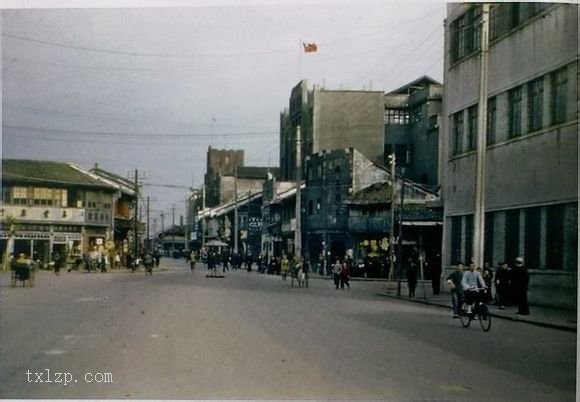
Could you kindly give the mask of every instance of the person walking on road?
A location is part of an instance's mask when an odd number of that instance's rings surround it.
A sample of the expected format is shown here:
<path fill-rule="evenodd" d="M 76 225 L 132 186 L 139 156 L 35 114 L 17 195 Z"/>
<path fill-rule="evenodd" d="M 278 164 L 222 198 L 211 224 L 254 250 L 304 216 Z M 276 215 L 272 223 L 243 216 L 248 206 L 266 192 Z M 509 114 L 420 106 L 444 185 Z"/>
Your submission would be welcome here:
<path fill-rule="evenodd" d="M 463 294 L 461 286 L 464 265 L 460 260 L 456 265 L 456 270 L 447 276 L 447 286 L 450 291 L 451 295 L 451 300 L 453 308 L 453 318 L 459 318 L 460 309 L 463 299 Z"/>
<path fill-rule="evenodd" d="M 344 285 L 345 287 L 345 284 L 350 291 L 350 285 L 349 283 L 351 272 L 348 261 L 343 264 L 342 270 L 340 274 L 340 285 L 341 289 L 344 289 Z"/>
<path fill-rule="evenodd" d="M 415 297 L 415 291 L 417 283 L 417 276 L 418 274 L 417 269 L 417 265 L 415 262 L 414 258 L 410 257 L 409 256 L 408 261 L 407 271 L 406 274 L 408 283 L 409 293 L 409 297 Z"/>
<path fill-rule="evenodd" d="M 192 274 L 195 268 L 196 263 L 196 259 L 195 252 L 192 250 L 189 256 L 190 268 Z"/>
<path fill-rule="evenodd" d="M 343 267 L 339 259 L 335 259 L 337 260 L 333 266 L 333 277 L 336 290 L 337 289 L 339 288 L 341 274 L 343 269 Z"/>
<path fill-rule="evenodd" d="M 289 265 L 290 263 L 286 256 L 287 255 L 283 255 L 282 259 L 280 263 L 280 267 L 282 278 L 285 281 L 287 278 L 290 266 Z"/>
<path fill-rule="evenodd" d="M 518 307 L 517 314 L 524 315 L 529 315 L 529 309 L 527 297 L 527 293 L 529 280 L 529 277 L 527 269 L 524 265 L 524 261 L 522 257 L 518 257 L 515 261 L 515 267 L 513 271 L 512 278 L 512 282 L 515 300 Z"/>

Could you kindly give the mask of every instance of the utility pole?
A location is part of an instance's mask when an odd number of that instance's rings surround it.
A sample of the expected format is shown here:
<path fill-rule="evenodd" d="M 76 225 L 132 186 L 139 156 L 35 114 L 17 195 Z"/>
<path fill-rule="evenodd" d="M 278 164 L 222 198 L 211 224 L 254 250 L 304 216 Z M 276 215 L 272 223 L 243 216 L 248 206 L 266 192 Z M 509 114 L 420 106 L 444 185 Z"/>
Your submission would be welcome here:
<path fill-rule="evenodd" d="M 480 71 L 478 115 L 477 146 L 475 188 L 475 206 L 474 221 L 473 256 L 476 267 L 484 267 L 484 262 L 485 217 L 485 168 L 486 146 L 487 122 L 487 91 L 489 44 L 489 15 L 490 5 L 487 3 L 483 3 L 482 8 L 481 36 Z"/>
<path fill-rule="evenodd" d="M 173 203 L 172 208 L 172 243 L 171 247 L 172 255 L 173 256 L 174 249 L 175 243 L 175 206 Z"/>
<path fill-rule="evenodd" d="M 295 221 L 296 223 L 294 241 L 295 246 L 294 249 L 296 257 L 300 258 L 302 255 L 302 251 L 301 246 L 302 246 L 301 211 L 301 185 L 302 175 L 301 152 L 301 127 L 297 125 L 296 130 L 296 179 L 297 183 L 296 192 L 295 217 Z"/>
<path fill-rule="evenodd" d="M 238 216 L 237 193 L 237 165 L 238 164 L 234 165 L 234 234 L 233 232 L 234 240 L 234 254 L 238 254 Z"/>
<path fill-rule="evenodd" d="M 399 223 L 398 244 L 397 267 L 397 275 L 398 279 L 397 284 L 397 296 L 401 296 L 402 267 L 403 257 L 403 215 L 404 199 L 405 185 L 403 176 L 404 172 L 402 167 L 401 170 L 401 193 L 399 213 Z"/>
<path fill-rule="evenodd" d="M 394 277 L 394 259 L 395 255 L 394 248 L 394 240 L 395 218 L 395 191 L 394 193 L 396 176 L 395 175 L 396 161 L 395 154 L 393 153 L 389 155 L 391 174 L 391 202 L 390 200 L 391 208 L 391 225 L 389 245 L 390 264 L 389 271 L 389 280 L 392 280 Z"/>
<path fill-rule="evenodd" d="M 163 254 L 165 251 L 165 241 L 164 224 L 164 213 L 161 213 L 161 224 L 162 242 L 162 248 Z"/>
<path fill-rule="evenodd" d="M 139 170 L 135 169 L 135 173 L 134 182 L 136 198 L 135 204 L 134 217 L 134 250 L 135 256 L 139 256 L 139 249 L 138 244 L 139 246 L 138 235 L 138 219 L 139 203 L 139 199 L 140 193 L 139 195 L 138 176 L 138 171 Z"/>
<path fill-rule="evenodd" d="M 150 225 L 149 221 L 150 217 L 150 198 L 151 197 L 147 196 L 147 209 L 146 213 L 147 225 L 146 237 L 147 241 L 147 246 L 146 248 L 148 252 L 150 249 Z"/>
<path fill-rule="evenodd" d="M 206 232 L 205 225 L 205 216 L 204 216 L 201 223 L 202 225 L 202 233 L 201 246 L 203 250 L 205 247 L 205 230 Z M 202 210 L 205 210 L 205 183 L 202 188 Z"/>

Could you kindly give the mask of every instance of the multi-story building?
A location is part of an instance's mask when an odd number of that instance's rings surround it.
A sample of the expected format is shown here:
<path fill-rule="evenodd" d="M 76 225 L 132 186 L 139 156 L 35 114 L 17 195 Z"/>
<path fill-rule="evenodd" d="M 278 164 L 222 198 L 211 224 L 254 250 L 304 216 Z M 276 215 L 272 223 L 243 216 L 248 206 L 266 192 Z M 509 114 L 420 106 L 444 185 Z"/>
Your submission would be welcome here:
<path fill-rule="evenodd" d="M 494 265 L 502 261 L 512 264 L 516 257 L 523 256 L 531 275 L 529 297 L 531 303 L 576 308 L 577 263 L 578 161 L 578 6 L 570 4 L 538 3 L 503 3 L 492 6 L 490 16 L 489 59 L 487 79 L 487 120 L 485 170 L 485 227 L 484 260 Z M 442 251 L 443 263 L 447 266 L 472 257 L 475 204 L 474 200 L 480 64 L 482 6 L 473 4 L 449 4 L 445 25 L 444 104 L 444 131 L 441 160 L 444 176 L 442 193 L 445 211 L 444 239 Z"/>
<path fill-rule="evenodd" d="M 96 163 L 94 168 L 90 169 L 90 173 L 99 177 L 99 178 L 117 189 L 114 199 L 114 209 L 112 230 L 116 250 L 120 252 L 122 257 L 134 247 L 134 238 L 135 228 L 138 234 L 143 227 L 143 223 L 135 220 L 135 202 L 138 196 L 138 190 L 134 182 L 128 179 L 100 168 Z"/>
<path fill-rule="evenodd" d="M 309 89 L 307 81 L 303 80 L 291 91 L 289 107 L 280 114 L 280 176 L 282 180 L 296 180 L 297 130 L 300 126 L 301 165 L 303 168 L 307 156 L 325 150 L 342 149 L 351 147 L 355 148 L 370 160 L 376 163 L 383 163 L 384 135 L 384 93 L 380 91 L 362 91 L 328 90 L 315 86 Z"/>
<path fill-rule="evenodd" d="M 397 166 L 404 168 L 404 176 L 414 182 L 434 186 L 439 184 L 438 169 L 440 124 L 442 108 L 443 86 L 438 82 L 426 76 L 424 76 L 398 89 L 385 94 L 385 155 L 395 154 Z"/>
<path fill-rule="evenodd" d="M 262 221 L 262 253 L 266 256 L 270 257 L 274 256 L 279 257 L 284 254 L 289 255 L 295 252 L 296 210 L 296 204 L 297 182 L 281 181 L 277 181 L 275 177 L 272 177 L 264 183 L 263 190 Z M 300 188 L 304 188 L 303 182 Z"/>
<path fill-rule="evenodd" d="M 24 253 L 30 256 L 36 255 L 45 265 L 50 260 L 52 253 L 57 252 L 71 260 L 90 250 L 111 245 L 113 238 L 113 218 L 115 214 L 114 203 L 118 188 L 73 164 L 43 161 L 6 159 L 2 161 L 2 208 L 0 212 L 3 226 L 0 235 L 2 250 L 9 246 L 8 252 L 16 254 Z"/>

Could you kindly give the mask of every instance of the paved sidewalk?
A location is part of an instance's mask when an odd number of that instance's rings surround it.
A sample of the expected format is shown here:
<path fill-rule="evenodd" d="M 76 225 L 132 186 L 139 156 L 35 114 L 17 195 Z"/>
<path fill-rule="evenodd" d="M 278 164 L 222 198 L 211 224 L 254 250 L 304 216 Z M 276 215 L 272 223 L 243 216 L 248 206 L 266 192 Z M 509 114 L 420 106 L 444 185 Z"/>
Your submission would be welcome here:
<path fill-rule="evenodd" d="M 501 311 L 498 306 L 493 304 L 489 306 L 492 316 L 504 319 L 535 325 L 577 332 L 577 311 L 537 306 L 530 306 L 530 315 L 524 316 L 516 314 L 518 307 L 510 306 Z M 452 314 L 451 298 L 449 293 L 445 292 L 438 295 L 433 294 L 430 281 L 420 281 L 417 285 L 415 298 L 409 298 L 407 285 L 405 280 L 401 284 L 401 292 L 402 296 L 397 296 L 397 282 L 384 279 L 358 278 L 353 277 L 350 281 L 379 281 L 385 283 L 384 291 L 378 292 L 378 295 L 406 301 L 438 306 L 448 308 Z M 313 274 L 310 279 L 330 279 L 330 277 Z"/>
<path fill-rule="evenodd" d="M 517 307 L 510 306 L 501 311 L 498 306 L 493 304 L 489 306 L 492 316 L 504 319 L 535 325 L 576 332 L 577 330 L 577 311 L 568 310 L 536 306 L 530 305 L 530 315 L 524 316 L 516 314 Z M 406 283 L 402 282 L 401 291 L 402 296 L 397 296 L 397 282 L 386 282 L 385 291 L 378 293 L 381 296 L 389 297 L 406 301 L 444 307 L 449 309 L 452 315 L 451 298 L 448 292 L 433 296 L 430 282 L 425 282 L 425 288 L 420 281 L 416 289 L 416 298 L 409 298 Z"/>

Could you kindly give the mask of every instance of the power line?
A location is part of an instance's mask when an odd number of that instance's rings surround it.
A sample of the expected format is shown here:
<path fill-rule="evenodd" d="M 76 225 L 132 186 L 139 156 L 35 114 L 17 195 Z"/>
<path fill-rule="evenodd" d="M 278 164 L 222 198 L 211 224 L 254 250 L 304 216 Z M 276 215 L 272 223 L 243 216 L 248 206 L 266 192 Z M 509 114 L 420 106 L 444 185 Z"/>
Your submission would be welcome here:
<path fill-rule="evenodd" d="M 278 131 L 248 132 L 218 133 L 203 133 L 195 134 L 191 133 L 183 134 L 142 133 L 132 133 L 110 132 L 75 130 L 69 130 L 46 128 L 26 126 L 17 125 L 3 124 L 3 129 L 27 130 L 41 132 L 48 132 L 77 135 L 81 134 L 105 136 L 142 138 L 153 137 L 157 139 L 162 138 L 204 138 L 217 136 L 218 137 L 235 137 L 251 135 L 252 136 L 261 136 L 278 134 Z"/>

